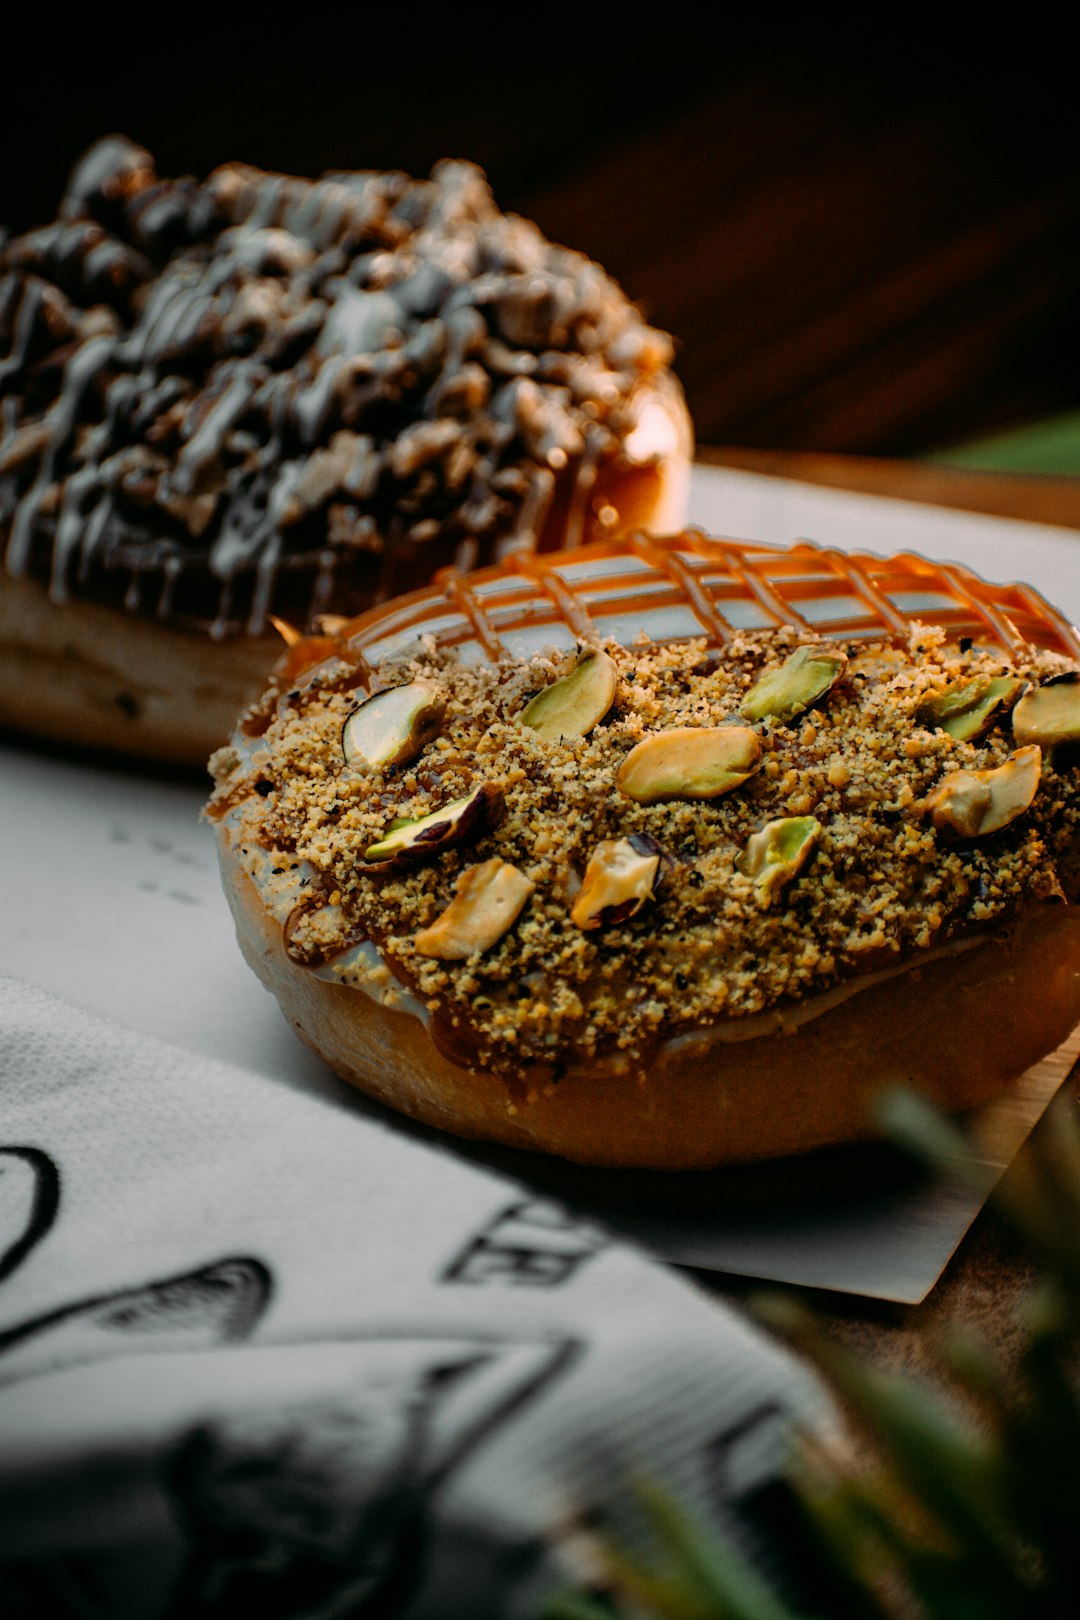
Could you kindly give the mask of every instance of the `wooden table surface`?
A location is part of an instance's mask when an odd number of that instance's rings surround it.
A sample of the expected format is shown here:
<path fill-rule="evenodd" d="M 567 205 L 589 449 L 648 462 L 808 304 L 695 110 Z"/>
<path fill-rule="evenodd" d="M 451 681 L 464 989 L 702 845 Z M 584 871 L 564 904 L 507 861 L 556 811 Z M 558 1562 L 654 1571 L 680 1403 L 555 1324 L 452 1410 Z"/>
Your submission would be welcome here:
<path fill-rule="evenodd" d="M 1080 530 L 1080 478 L 998 472 L 975 472 L 923 461 L 814 452 L 697 447 L 697 459 L 712 465 L 724 466 L 846 490 Z"/>

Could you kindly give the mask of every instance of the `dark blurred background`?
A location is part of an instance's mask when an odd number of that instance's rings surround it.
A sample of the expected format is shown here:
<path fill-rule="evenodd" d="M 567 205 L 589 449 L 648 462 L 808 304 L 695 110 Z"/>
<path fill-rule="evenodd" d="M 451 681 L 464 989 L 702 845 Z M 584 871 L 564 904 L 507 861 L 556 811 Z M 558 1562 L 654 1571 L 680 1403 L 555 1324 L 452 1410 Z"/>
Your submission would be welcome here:
<path fill-rule="evenodd" d="M 1076 158 L 1076 81 L 1070 46 L 1047 36 L 952 45 L 940 37 L 881 34 L 865 48 L 843 50 L 807 27 L 795 35 L 775 17 L 734 27 L 721 11 L 700 24 L 652 16 L 654 36 L 585 30 L 566 12 L 504 14 L 498 29 L 466 15 L 431 34 L 421 13 L 350 12 L 350 24 L 311 9 L 305 13 L 249 13 L 241 27 L 148 15 L 146 35 L 97 22 L 85 29 L 29 20 L 36 39 L 10 56 L 0 111 L 4 158 L 0 221 L 18 229 L 52 218 L 70 163 L 98 134 L 119 129 L 151 148 L 162 173 L 203 173 L 230 157 L 308 175 L 335 168 L 390 167 L 424 174 L 441 155 L 469 156 L 487 169 L 502 207 L 535 217 L 548 235 L 598 258 L 678 344 L 678 363 L 702 445 L 915 456 L 1080 407 L 1080 194 Z"/>

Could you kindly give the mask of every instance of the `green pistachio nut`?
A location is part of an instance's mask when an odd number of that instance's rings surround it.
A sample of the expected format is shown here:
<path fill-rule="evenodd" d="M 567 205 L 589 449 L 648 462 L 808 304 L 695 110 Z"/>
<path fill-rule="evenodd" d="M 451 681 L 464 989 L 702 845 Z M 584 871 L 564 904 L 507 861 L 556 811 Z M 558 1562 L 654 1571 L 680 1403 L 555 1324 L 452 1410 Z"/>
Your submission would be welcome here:
<path fill-rule="evenodd" d="M 995 714 L 1013 701 L 1023 684 L 1018 678 L 981 676 L 961 685 L 949 688 L 927 700 L 919 709 L 916 717 L 920 724 L 944 731 L 955 740 L 961 741 L 973 739 L 987 729 Z"/>
<path fill-rule="evenodd" d="M 982 836 L 1000 830 L 1021 815 L 1032 803 L 1039 785 L 1041 773 L 1041 749 L 1032 745 L 1017 750 L 999 767 L 972 772 L 963 770 L 947 773 L 924 801 L 924 808 L 938 830 L 948 829 L 964 837 Z"/>
<path fill-rule="evenodd" d="M 454 898 L 434 922 L 414 935 L 414 945 L 419 955 L 450 961 L 462 960 L 491 948 L 512 926 L 535 888 L 531 880 L 516 867 L 496 857 L 466 870 L 457 880 Z"/>
<path fill-rule="evenodd" d="M 838 648 L 806 646 L 800 648 L 779 667 L 769 671 L 750 689 L 740 706 L 740 715 L 755 722 L 770 719 L 786 721 L 796 717 L 822 699 L 834 686 L 846 669 L 847 659 Z"/>
<path fill-rule="evenodd" d="M 367 847 L 363 855 L 366 862 L 383 866 L 394 866 L 415 864 L 447 849 L 477 839 L 496 824 L 502 811 L 502 790 L 494 784 L 483 783 L 465 798 L 452 801 L 442 808 L 419 819 L 392 822 L 380 840 Z"/>
<path fill-rule="evenodd" d="M 615 665 L 607 653 L 600 649 L 589 649 L 582 653 L 569 673 L 534 696 L 521 713 L 520 724 L 534 731 L 543 741 L 555 743 L 561 739 L 586 736 L 606 715 L 614 699 L 617 679 Z"/>
<path fill-rule="evenodd" d="M 616 776 L 616 788 L 624 796 L 644 805 L 666 800 L 712 799 L 742 785 L 758 768 L 761 761 L 761 743 L 756 733 L 748 727 L 734 725 L 723 727 L 681 727 L 664 730 L 644 739 L 625 758 Z"/>
<path fill-rule="evenodd" d="M 432 685 L 422 680 L 377 692 L 353 710 L 345 720 L 342 733 L 342 748 L 346 763 L 373 768 L 405 764 L 414 759 L 439 731 L 445 711 L 445 703 Z"/>
<path fill-rule="evenodd" d="M 769 905 L 779 892 L 803 867 L 818 843 L 822 829 L 820 822 L 813 815 L 775 819 L 749 839 L 745 850 L 736 863 L 738 870 L 752 879 L 763 903 Z"/>
<path fill-rule="evenodd" d="M 601 841 L 594 849 L 588 862 L 581 888 L 571 910 L 571 919 L 577 927 L 587 930 L 628 920 L 653 898 L 664 853 L 660 845 L 648 835 L 634 834 L 627 838 Z"/>
<path fill-rule="evenodd" d="M 1072 672 L 1030 689 L 1023 695 L 1013 711 L 1013 735 L 1019 745 L 1032 744 L 1045 747 L 1080 741 L 1080 675 Z"/>

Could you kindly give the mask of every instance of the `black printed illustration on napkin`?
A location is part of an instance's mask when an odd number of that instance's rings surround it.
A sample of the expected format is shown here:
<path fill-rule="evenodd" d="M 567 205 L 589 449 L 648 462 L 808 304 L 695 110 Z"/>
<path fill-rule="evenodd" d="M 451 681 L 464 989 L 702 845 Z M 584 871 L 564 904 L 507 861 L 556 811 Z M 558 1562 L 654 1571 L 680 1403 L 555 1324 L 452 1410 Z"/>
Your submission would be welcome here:
<path fill-rule="evenodd" d="M 0 1332 L 0 1386 L 30 1372 L 37 1373 L 137 1350 L 176 1350 L 246 1340 L 265 1310 L 271 1291 L 271 1275 L 263 1261 L 247 1256 L 231 1256 L 181 1274 L 88 1298 L 59 1308 Z"/>
<path fill-rule="evenodd" d="M 515 1203 L 503 1210 L 453 1258 L 439 1280 L 449 1283 L 480 1285 L 496 1283 L 504 1285 L 551 1288 L 569 1281 L 586 1261 L 594 1257 L 611 1241 L 605 1231 L 552 1203 L 534 1199 Z"/>
<path fill-rule="evenodd" d="M 0 1146 L 0 1282 L 16 1270 L 52 1227 L 59 1207 L 60 1187 L 59 1170 L 47 1153 L 33 1146 Z"/>
<path fill-rule="evenodd" d="M 268 1346 L 225 1352 L 249 1362 L 252 1398 L 245 1410 L 215 1417 L 194 1429 L 179 1449 L 170 1471 L 172 1490 L 196 1550 L 174 1613 L 220 1618 L 255 1612 L 264 1620 L 304 1615 L 309 1620 L 395 1614 L 423 1570 L 425 1528 L 431 1495 L 477 1446 L 557 1378 L 579 1353 L 575 1341 L 387 1336 L 331 1345 Z"/>

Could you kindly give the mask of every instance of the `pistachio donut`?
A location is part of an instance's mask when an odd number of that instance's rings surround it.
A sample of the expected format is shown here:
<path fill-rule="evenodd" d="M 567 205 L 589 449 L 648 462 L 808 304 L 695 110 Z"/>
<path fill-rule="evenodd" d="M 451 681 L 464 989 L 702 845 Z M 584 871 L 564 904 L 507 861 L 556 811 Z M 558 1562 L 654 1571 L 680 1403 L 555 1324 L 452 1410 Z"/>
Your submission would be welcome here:
<path fill-rule="evenodd" d="M 635 527 L 675 530 L 684 519 L 692 436 L 666 335 L 649 328 L 616 285 L 586 257 L 549 244 L 532 223 L 499 213 L 481 171 L 466 163 L 443 162 L 422 182 L 394 173 L 338 173 L 311 182 L 228 163 L 203 181 L 159 179 L 148 152 L 114 136 L 99 143 L 76 165 L 55 223 L 0 244 L 0 722 L 58 738 L 201 765 L 264 685 L 281 645 L 275 619 L 307 633 L 326 615 L 348 615 L 427 582 L 443 564 L 483 565 L 510 548 L 551 550 Z"/>
<path fill-rule="evenodd" d="M 864 574 L 870 611 L 841 638 L 810 622 L 805 593 L 786 606 L 746 550 L 693 537 L 637 545 L 640 591 L 623 616 L 637 623 L 657 575 L 671 587 L 659 612 L 670 632 L 676 592 L 692 632 L 620 643 L 610 603 L 627 597 L 629 563 L 607 548 L 477 577 L 468 590 L 482 617 L 425 618 L 441 600 L 434 591 L 348 627 L 329 659 L 312 647 L 213 761 L 222 867 L 242 949 L 300 1034 L 338 1073 L 388 1104 L 438 1127 L 599 1165 L 700 1168 L 796 1153 L 873 1134 L 872 1097 L 885 1082 L 914 1083 L 953 1110 L 985 1101 L 1059 1044 L 1080 1017 L 1080 774 L 1075 767 L 1080 720 L 1075 638 L 1055 615 L 1025 626 L 1043 645 L 1025 641 L 1013 621 L 987 609 L 979 637 L 903 616 L 883 634 L 886 598 Z M 731 626 L 769 587 L 778 623 L 754 629 Z M 597 602 L 590 639 L 574 641 L 575 613 Z M 891 563 L 894 595 L 913 594 L 910 567 Z M 485 650 L 503 600 L 499 650 Z M 952 596 L 937 617 L 963 623 Z M 560 619 L 535 627 L 544 600 Z M 959 570 L 936 571 L 960 591 Z"/>

